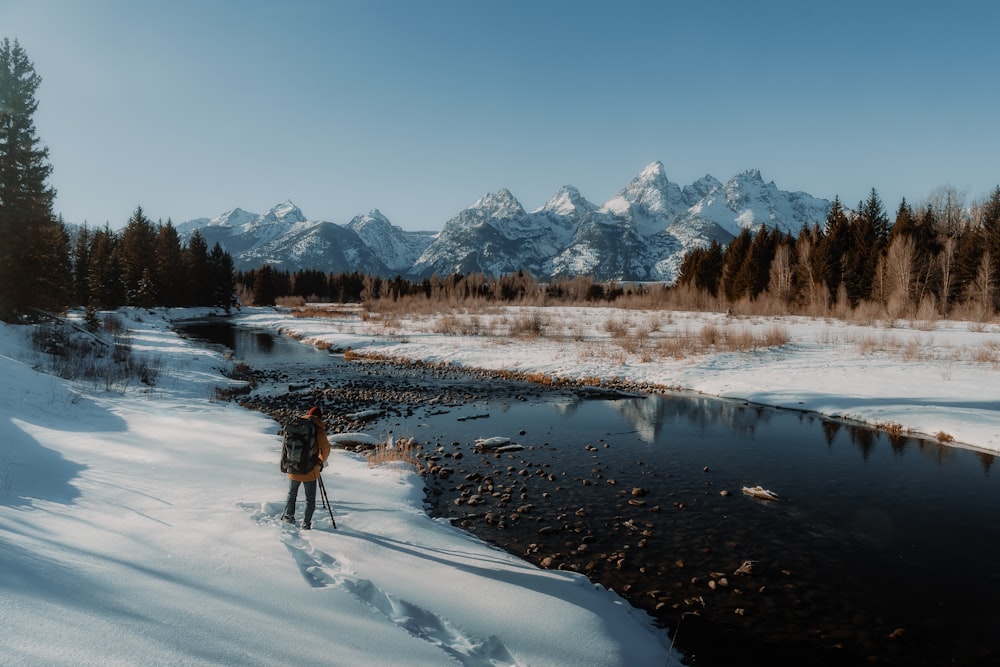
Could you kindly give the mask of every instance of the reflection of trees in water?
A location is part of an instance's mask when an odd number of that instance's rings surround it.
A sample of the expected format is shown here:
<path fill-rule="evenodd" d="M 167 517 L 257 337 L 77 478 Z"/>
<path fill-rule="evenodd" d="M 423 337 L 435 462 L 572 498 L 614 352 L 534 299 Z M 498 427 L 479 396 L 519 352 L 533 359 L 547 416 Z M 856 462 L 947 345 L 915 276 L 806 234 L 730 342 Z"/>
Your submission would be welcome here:
<path fill-rule="evenodd" d="M 828 447 L 832 447 L 837 436 L 841 429 L 842 423 L 830 420 L 824 420 L 822 423 L 822 427 Z"/>
<path fill-rule="evenodd" d="M 631 398 L 617 399 L 612 403 L 626 421 L 634 427 L 640 439 L 653 444 L 667 425 L 683 421 L 701 430 L 720 425 L 737 434 L 752 436 L 759 424 L 769 422 L 772 415 L 777 414 L 777 409 L 708 397 L 652 394 L 644 398 Z M 806 427 L 819 419 L 827 445 L 831 448 L 841 431 L 846 434 L 851 444 L 857 447 L 863 461 L 868 461 L 884 437 L 894 456 L 903 456 L 908 449 L 915 449 L 920 455 L 940 464 L 952 459 L 958 455 L 958 449 L 932 440 L 911 437 L 895 432 L 886 432 L 863 425 L 849 423 L 801 413 L 799 420 Z M 976 452 L 975 456 L 980 462 L 987 475 L 996 456 L 987 452 Z M 579 408 L 581 401 L 572 401 L 563 405 L 563 414 L 571 414 Z"/>
<path fill-rule="evenodd" d="M 260 332 L 256 333 L 254 341 L 256 346 L 256 349 L 262 352 L 269 353 L 275 348 L 275 342 L 273 336 L 267 333 Z"/>
<path fill-rule="evenodd" d="M 868 460 L 875 446 L 876 434 L 873 430 L 854 427 L 853 426 L 847 430 L 851 434 L 851 439 L 859 448 L 861 452 L 863 460 Z"/>
<path fill-rule="evenodd" d="M 910 437 L 903 436 L 897 433 L 890 433 L 888 436 L 891 449 L 898 456 L 902 455 L 910 441 Z"/>
<path fill-rule="evenodd" d="M 984 470 L 984 473 L 988 476 L 990 470 L 996 456 L 987 452 L 976 452 L 975 454 L 976 458 L 980 460 Z"/>
<path fill-rule="evenodd" d="M 960 449 L 930 439 L 909 437 L 895 432 L 885 432 L 860 425 L 848 424 L 846 425 L 830 420 L 824 420 L 823 427 L 829 446 L 844 426 L 851 442 L 858 447 L 863 460 L 867 461 L 877 444 L 884 437 L 888 439 L 888 444 L 895 456 L 902 457 L 908 449 L 915 449 L 923 457 L 939 465 L 952 460 L 959 456 Z M 973 452 L 987 476 L 995 459 L 995 454 L 987 452 Z"/>
<path fill-rule="evenodd" d="M 652 394 L 644 398 L 627 398 L 614 401 L 614 405 L 625 419 L 634 427 L 642 441 L 653 443 L 667 424 L 684 422 L 701 430 L 706 430 L 712 426 L 721 425 L 738 434 L 753 435 L 758 424 L 769 421 L 771 415 L 775 414 L 774 409 L 708 397 Z"/>
<path fill-rule="evenodd" d="M 184 335 L 209 343 L 223 346 L 234 351 L 236 344 L 235 335 L 235 328 L 228 324 L 207 323 L 194 322 L 175 325 L 177 330 Z"/>

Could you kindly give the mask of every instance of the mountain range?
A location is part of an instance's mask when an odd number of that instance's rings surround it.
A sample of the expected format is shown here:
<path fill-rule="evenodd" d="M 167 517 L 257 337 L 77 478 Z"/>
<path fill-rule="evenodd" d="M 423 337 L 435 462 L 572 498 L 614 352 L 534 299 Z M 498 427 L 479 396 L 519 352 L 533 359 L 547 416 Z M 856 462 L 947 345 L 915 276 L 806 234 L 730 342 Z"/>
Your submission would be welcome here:
<path fill-rule="evenodd" d="M 237 270 L 250 270 L 266 264 L 281 270 L 317 269 L 326 273 L 359 272 L 386 277 L 421 279 L 434 275 L 481 273 L 494 276 L 525 270 L 540 280 L 584 274 L 601 281 L 675 281 L 684 253 L 715 241 L 725 245 L 743 230 L 766 226 L 795 234 L 802 226 L 824 222 L 832 202 L 805 193 L 780 191 L 773 181 L 765 183 L 758 169 L 743 171 L 724 183 L 708 175 L 683 188 L 667 178 L 663 164 L 657 160 L 646 167 L 610 200 L 599 206 L 589 202 L 574 186 L 563 186 L 541 207 L 528 213 L 508 189 L 488 194 L 444 223 L 440 232 L 405 231 L 375 209 L 344 224 L 310 220 L 290 200 L 277 205 L 264 215 L 234 209 L 214 218 L 200 218 L 177 225 L 183 239 L 198 229 L 210 247 L 217 241 L 233 258 Z"/>

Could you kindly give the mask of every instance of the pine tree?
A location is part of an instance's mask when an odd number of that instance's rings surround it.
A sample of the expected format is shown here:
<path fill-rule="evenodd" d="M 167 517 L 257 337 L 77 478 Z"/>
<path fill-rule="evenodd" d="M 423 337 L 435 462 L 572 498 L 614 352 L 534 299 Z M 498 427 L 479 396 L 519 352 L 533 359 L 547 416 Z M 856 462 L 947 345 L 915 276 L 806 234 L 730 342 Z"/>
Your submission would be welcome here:
<path fill-rule="evenodd" d="M 160 304 L 167 307 L 186 305 L 188 296 L 190 292 L 182 258 L 182 249 L 178 233 L 169 218 L 166 223 L 158 226 L 155 244 L 155 279 L 159 289 Z"/>
<path fill-rule="evenodd" d="M 270 265 L 264 264 L 254 273 L 253 292 L 253 304 L 259 306 L 275 306 L 276 292 L 274 271 Z"/>
<path fill-rule="evenodd" d="M 156 231 L 152 223 L 145 215 L 142 209 L 139 205 L 130 218 L 122 234 L 121 248 L 124 273 L 122 277 L 124 282 L 127 301 L 131 305 L 150 307 L 157 303 L 157 286 L 154 272 L 156 264 Z"/>
<path fill-rule="evenodd" d="M 888 240 L 888 221 L 877 194 L 874 188 L 866 201 L 858 203 L 858 212 L 850 217 L 850 235 L 844 258 L 844 285 L 847 290 L 847 297 L 852 307 L 871 297 L 875 275 L 875 271 L 882 254 L 882 240 L 880 236 L 883 230 Z"/>
<path fill-rule="evenodd" d="M 859 207 L 859 215 L 872 227 L 878 246 L 872 249 L 878 252 L 883 252 L 887 246 L 890 233 L 890 227 L 888 218 L 880 198 L 877 193 L 876 189 L 872 188 L 868 198 Z"/>
<path fill-rule="evenodd" d="M 77 236 L 73 254 L 73 291 L 72 304 L 86 308 L 90 301 L 90 258 L 92 239 L 92 234 L 85 222 Z"/>
<path fill-rule="evenodd" d="M 189 239 L 188 244 L 182 255 L 185 270 L 188 277 L 189 293 L 185 303 L 194 306 L 211 306 L 213 297 L 211 283 L 212 278 L 208 256 L 208 246 L 200 232 L 197 228 Z"/>
<path fill-rule="evenodd" d="M 741 296 L 745 296 L 754 299 L 766 289 L 770 278 L 770 269 L 780 232 L 770 233 L 766 227 L 762 227 L 756 233 L 735 279 L 735 291 Z"/>
<path fill-rule="evenodd" d="M 723 254 L 723 267 L 721 285 L 726 299 L 730 301 L 737 301 L 747 292 L 747 285 L 739 283 L 739 274 L 753 240 L 753 236 L 749 229 L 744 228 L 738 236 L 729 243 Z"/>
<path fill-rule="evenodd" d="M 723 248 L 717 241 L 713 240 L 708 248 L 696 248 L 686 254 L 683 258 L 679 273 L 678 284 L 692 286 L 700 290 L 704 290 L 714 297 L 718 295 L 718 289 L 723 267 Z"/>
<path fill-rule="evenodd" d="M 895 220 L 890 230 L 890 240 L 900 235 L 904 234 L 913 235 L 917 227 L 917 220 L 911 208 L 904 197 L 897 209 Z"/>
<path fill-rule="evenodd" d="M 52 167 L 47 163 L 48 149 L 40 145 L 32 118 L 37 108 L 35 94 L 41 81 L 19 43 L 5 38 L 0 44 L 0 240 L 0 319 L 11 321 L 31 313 L 33 308 L 60 310 L 65 307 L 70 293 L 69 239 L 62 221 L 55 218 L 52 209 L 55 192 L 47 183 Z"/>
<path fill-rule="evenodd" d="M 120 237 L 106 225 L 104 229 L 98 231 L 94 234 L 90 254 L 90 264 L 89 277 L 90 295 L 89 304 L 102 309 L 115 309 L 125 305 L 126 301 L 124 284 L 122 279 L 123 273 Z"/>
<path fill-rule="evenodd" d="M 981 229 L 969 229 L 958 232 L 954 260 L 954 276 L 949 301 L 956 301 L 968 293 L 969 286 L 974 283 L 982 265 L 982 261 L 985 251 L 985 242 Z"/>
<path fill-rule="evenodd" d="M 835 300 L 844 279 L 844 268 L 846 256 L 850 246 L 850 224 L 845 211 L 837 196 L 836 196 L 826 221 L 824 232 L 819 239 L 815 250 L 812 255 L 814 263 L 813 270 L 817 279 L 823 281 L 826 285 L 831 301 Z"/>
<path fill-rule="evenodd" d="M 991 194 L 990 198 L 983 204 L 982 209 L 981 223 L 986 250 L 989 254 L 991 265 L 987 273 L 996 281 L 1000 280 L 1000 186 L 997 186 Z M 992 293 L 998 297 L 995 301 L 995 306 L 1000 306 L 1000 284 L 993 286 Z"/>
<path fill-rule="evenodd" d="M 229 309 L 235 301 L 235 286 L 234 267 L 232 257 L 222 249 L 217 241 L 209 255 L 209 265 L 212 276 L 212 305 Z"/>

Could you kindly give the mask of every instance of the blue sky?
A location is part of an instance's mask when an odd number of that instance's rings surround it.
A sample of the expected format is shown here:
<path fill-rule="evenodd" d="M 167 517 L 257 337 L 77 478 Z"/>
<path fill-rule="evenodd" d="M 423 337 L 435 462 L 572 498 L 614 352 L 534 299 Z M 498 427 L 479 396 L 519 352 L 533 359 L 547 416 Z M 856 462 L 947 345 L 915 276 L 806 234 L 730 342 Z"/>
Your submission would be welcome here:
<path fill-rule="evenodd" d="M 35 128 L 50 152 L 57 210 L 68 221 L 121 227 L 138 204 L 155 220 L 213 217 L 235 207 L 261 213 L 288 198 L 310 218 L 342 223 L 375 207 L 402 228 L 433 230 L 486 193 L 507 187 L 529 211 L 540 206 L 562 185 L 572 184 L 597 205 L 609 199 L 651 161 L 663 161 L 669 179 L 683 186 L 708 173 L 722 180 L 754 167 L 784 190 L 801 190 L 853 206 L 874 187 L 891 213 L 903 198 L 918 204 L 943 185 L 953 187 L 971 202 L 985 198 L 1000 181 L 1000 53 L 996 40 L 1000 3 L 965 1 L 716 2 L 543 0 L 259 1 L 255 0 L 1 0 L 0 36 L 19 40 L 42 78 Z"/>

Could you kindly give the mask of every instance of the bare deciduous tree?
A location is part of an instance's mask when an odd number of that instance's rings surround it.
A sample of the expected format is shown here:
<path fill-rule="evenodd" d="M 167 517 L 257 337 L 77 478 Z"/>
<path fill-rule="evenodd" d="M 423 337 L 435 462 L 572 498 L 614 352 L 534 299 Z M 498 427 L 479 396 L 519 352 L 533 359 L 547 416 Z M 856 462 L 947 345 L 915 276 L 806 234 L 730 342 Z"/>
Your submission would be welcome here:
<path fill-rule="evenodd" d="M 916 244 L 914 239 L 906 234 L 894 238 L 888 249 L 885 259 L 887 282 L 887 296 L 890 300 L 897 299 L 908 305 L 912 303 L 912 288 L 914 280 L 914 260 L 916 253 Z"/>
<path fill-rule="evenodd" d="M 787 303 L 793 295 L 793 277 L 794 271 L 792 261 L 792 251 L 787 243 L 779 243 L 775 250 L 775 254 L 770 267 L 768 292 L 777 297 L 783 302 Z"/>

